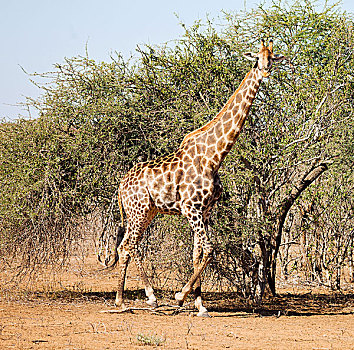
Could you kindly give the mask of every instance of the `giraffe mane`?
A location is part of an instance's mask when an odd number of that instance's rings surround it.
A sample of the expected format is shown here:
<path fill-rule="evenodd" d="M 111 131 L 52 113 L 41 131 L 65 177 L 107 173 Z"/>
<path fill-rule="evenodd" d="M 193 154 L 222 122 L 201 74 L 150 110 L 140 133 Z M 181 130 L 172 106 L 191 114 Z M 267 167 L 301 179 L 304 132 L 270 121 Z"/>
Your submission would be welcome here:
<path fill-rule="evenodd" d="M 249 71 L 244 78 L 237 89 L 229 99 L 225 105 L 217 115 L 211 120 L 206 124 L 198 129 L 195 130 L 185 136 L 180 146 L 181 148 L 188 141 L 192 138 L 198 135 L 199 135 L 213 127 L 221 118 L 228 109 L 230 105 L 234 99 L 236 95 L 240 90 L 242 86 L 247 79 L 251 71 Z"/>

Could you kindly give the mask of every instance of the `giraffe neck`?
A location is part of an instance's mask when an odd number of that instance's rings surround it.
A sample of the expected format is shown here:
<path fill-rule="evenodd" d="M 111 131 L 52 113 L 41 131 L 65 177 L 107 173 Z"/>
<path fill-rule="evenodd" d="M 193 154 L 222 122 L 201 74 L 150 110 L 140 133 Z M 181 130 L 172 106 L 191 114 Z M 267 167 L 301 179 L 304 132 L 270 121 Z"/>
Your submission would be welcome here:
<path fill-rule="evenodd" d="M 215 118 L 202 127 L 192 132 L 185 137 L 180 148 L 188 148 L 188 144 L 195 143 L 199 149 L 203 149 L 208 162 L 213 169 L 217 170 L 226 156 L 230 151 L 233 145 L 240 133 L 262 80 L 262 74 L 258 68 L 252 68 L 242 81 L 239 87 L 230 98 L 222 109 Z"/>

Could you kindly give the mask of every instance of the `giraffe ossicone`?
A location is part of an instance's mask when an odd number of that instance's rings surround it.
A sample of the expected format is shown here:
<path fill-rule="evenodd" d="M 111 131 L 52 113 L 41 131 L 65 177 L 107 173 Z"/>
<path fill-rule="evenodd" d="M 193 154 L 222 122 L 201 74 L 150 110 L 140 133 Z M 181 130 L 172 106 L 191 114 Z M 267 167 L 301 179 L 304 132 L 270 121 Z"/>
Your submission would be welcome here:
<path fill-rule="evenodd" d="M 193 262 L 194 271 L 188 282 L 176 296 L 177 303 L 181 306 L 190 292 L 194 289 L 195 306 L 198 310 L 198 316 L 209 316 L 207 309 L 203 305 L 201 295 L 201 285 L 200 276 L 212 258 L 212 246 L 208 237 L 207 230 L 209 216 L 212 208 L 221 195 L 222 187 L 218 172 L 219 167 L 238 137 L 263 78 L 269 76 L 273 62 L 281 61 L 285 56 L 273 54 L 273 42 L 269 43 L 268 48 L 262 40 L 259 52 L 243 54 L 247 58 L 256 61 L 252 69 L 248 72 L 238 88 L 218 114 L 209 122 L 200 128 L 188 134 L 175 152 L 167 156 L 135 165 L 123 178 L 120 184 L 118 192 L 118 201 L 122 219 L 124 209 L 127 224 L 124 236 L 118 248 L 118 285 L 116 299 L 116 306 L 122 309 L 126 308 L 123 302 L 123 293 L 127 267 L 131 257 L 135 262 L 145 287 L 148 304 L 153 307 L 157 305 L 157 301 L 138 252 L 138 245 L 145 230 L 157 213 L 182 215 L 186 217 L 194 233 Z"/>

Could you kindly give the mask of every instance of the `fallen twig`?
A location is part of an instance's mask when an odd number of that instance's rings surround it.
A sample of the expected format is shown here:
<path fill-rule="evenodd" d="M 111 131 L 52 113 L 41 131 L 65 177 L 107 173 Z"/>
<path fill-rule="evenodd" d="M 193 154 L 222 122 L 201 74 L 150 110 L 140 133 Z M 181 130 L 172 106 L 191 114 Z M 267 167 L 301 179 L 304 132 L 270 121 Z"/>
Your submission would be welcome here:
<path fill-rule="evenodd" d="M 191 302 L 182 307 L 173 305 L 165 304 L 158 305 L 158 306 L 153 308 L 145 307 L 128 307 L 124 309 L 116 309 L 102 310 L 99 312 L 104 313 L 121 313 L 139 311 L 147 311 L 156 314 L 171 315 L 175 315 L 184 312 L 188 312 L 193 311 L 188 307 L 193 303 Z"/>

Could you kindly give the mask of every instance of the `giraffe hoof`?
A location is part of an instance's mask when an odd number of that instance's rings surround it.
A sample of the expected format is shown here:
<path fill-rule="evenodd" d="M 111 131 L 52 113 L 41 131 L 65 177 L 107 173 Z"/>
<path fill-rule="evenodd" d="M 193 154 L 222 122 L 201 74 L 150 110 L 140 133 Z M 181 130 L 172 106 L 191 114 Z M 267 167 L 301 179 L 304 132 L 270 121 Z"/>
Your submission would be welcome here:
<path fill-rule="evenodd" d="M 209 318 L 211 317 L 208 312 L 207 310 L 203 310 L 205 311 L 201 311 L 196 315 L 199 317 L 204 317 Z"/>
<path fill-rule="evenodd" d="M 153 308 L 156 308 L 158 305 L 156 300 L 147 300 L 146 303 Z"/>
<path fill-rule="evenodd" d="M 123 303 L 119 303 L 121 304 L 115 303 L 115 307 L 117 308 L 117 311 L 123 312 L 127 310 L 129 308 Z"/>
<path fill-rule="evenodd" d="M 178 303 L 178 304 L 180 307 L 183 306 L 184 301 L 182 295 L 182 293 L 178 292 L 180 293 L 176 293 L 175 296 L 175 298 Z"/>

